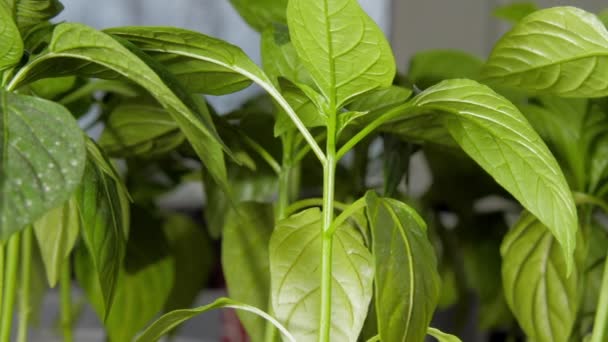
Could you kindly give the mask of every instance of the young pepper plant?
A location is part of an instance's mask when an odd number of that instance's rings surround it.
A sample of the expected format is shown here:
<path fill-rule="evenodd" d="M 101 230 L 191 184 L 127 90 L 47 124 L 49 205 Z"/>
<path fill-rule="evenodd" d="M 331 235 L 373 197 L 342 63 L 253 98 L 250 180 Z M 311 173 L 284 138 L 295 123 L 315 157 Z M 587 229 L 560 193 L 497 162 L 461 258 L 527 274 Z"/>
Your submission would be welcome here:
<path fill-rule="evenodd" d="M 289 0 L 286 9 L 287 35 L 283 35 L 282 54 L 291 46 L 295 54 L 288 55 L 292 68 L 266 68 L 272 78 L 250 61 L 239 48 L 195 32 L 171 28 L 117 28 L 106 31 L 131 42 L 147 53 L 163 54 L 211 63 L 230 73 L 243 75 L 263 87 L 291 120 L 318 160 L 323 172 L 323 198 L 320 208 L 301 209 L 320 204 L 315 201 L 293 203 L 286 218 L 276 222 L 268 245 L 271 305 L 268 311 L 282 324 L 281 331 L 290 339 L 305 341 L 354 341 L 358 339 L 366 319 L 375 323 L 371 340 L 402 340 L 423 341 L 427 332 L 438 338 L 447 338 L 429 327 L 439 295 L 439 280 L 434 252 L 426 235 L 425 224 L 414 210 L 398 200 L 379 197 L 372 192 L 341 208 L 342 213 L 334 217 L 335 203 L 336 169 L 340 160 L 360 142 L 380 130 L 389 131 L 406 140 L 447 142 L 460 147 L 541 222 L 546 225 L 560 246 L 566 272 L 573 272 L 577 215 L 572 195 L 557 163 L 547 147 L 514 105 L 488 87 L 471 80 L 460 79 L 444 81 L 409 99 L 410 91 L 391 86 L 396 68 L 389 45 L 379 29 L 354 0 L 333 1 L 321 0 Z M 155 340 L 182 322 L 202 312 L 227 304 L 223 298 L 215 304 L 191 310 L 179 310 L 167 314 L 151 325 L 137 340 L 143 341 Z M 369 225 L 369 232 L 358 230 L 350 219 L 364 213 Z M 299 109 L 293 97 L 294 92 L 313 106 L 314 111 Z M 324 128 L 325 149 L 311 132 L 312 126 Z M 287 78 L 289 84 L 279 81 L 271 79 L 277 76 Z M 375 313 L 368 315 L 371 302 Z"/>

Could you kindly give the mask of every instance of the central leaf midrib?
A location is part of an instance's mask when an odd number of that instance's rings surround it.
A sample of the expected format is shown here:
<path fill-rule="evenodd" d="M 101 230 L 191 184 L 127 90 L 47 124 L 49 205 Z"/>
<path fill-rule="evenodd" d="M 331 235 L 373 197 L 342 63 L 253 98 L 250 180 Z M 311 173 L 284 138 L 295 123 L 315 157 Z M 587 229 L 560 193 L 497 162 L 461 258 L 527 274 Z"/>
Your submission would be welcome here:
<path fill-rule="evenodd" d="M 329 96 L 330 110 L 335 111 L 336 101 L 336 88 L 335 65 L 335 60 L 333 54 L 333 43 L 330 25 L 329 6 L 329 0 L 325 0 L 323 3 L 324 5 L 324 12 L 325 22 L 324 20 L 326 35 L 327 45 L 328 49 L 329 73 Z"/>

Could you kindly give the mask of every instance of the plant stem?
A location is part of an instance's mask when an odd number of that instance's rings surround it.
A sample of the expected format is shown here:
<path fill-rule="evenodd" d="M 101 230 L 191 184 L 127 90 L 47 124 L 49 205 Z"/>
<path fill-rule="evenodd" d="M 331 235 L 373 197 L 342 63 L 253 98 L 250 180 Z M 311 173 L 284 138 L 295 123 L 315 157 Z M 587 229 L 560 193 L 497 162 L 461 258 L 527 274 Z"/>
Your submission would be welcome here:
<path fill-rule="evenodd" d="M 604 266 L 603 278 L 602 280 L 599 301 L 597 307 L 596 315 L 594 321 L 594 326 L 592 336 L 590 342 L 603 342 L 608 338 L 607 334 L 608 322 L 608 261 L 605 261 Z"/>
<path fill-rule="evenodd" d="M 60 285 L 61 307 L 61 326 L 63 338 L 63 342 L 73 342 L 72 329 L 72 315 L 71 311 L 72 307 L 71 300 L 71 273 L 70 258 L 68 257 L 63 261 L 62 268 L 60 277 Z"/>
<path fill-rule="evenodd" d="M 5 274 L 4 285 L 4 292 L 2 306 L 2 320 L 0 323 L 0 342 L 10 342 L 15 300 L 16 295 L 17 275 L 19 260 L 20 241 L 21 233 L 14 233 L 9 239 L 7 249 Z"/>
<path fill-rule="evenodd" d="M 282 138 L 283 152 L 282 161 L 282 165 L 280 166 L 278 190 L 278 197 L 275 218 L 277 221 L 288 216 L 287 210 L 291 201 L 291 186 L 292 160 L 293 134 L 289 133 L 284 137 Z"/>
<path fill-rule="evenodd" d="M 17 340 L 19 342 L 27 342 L 28 327 L 30 314 L 31 310 L 30 305 L 30 290 L 32 259 L 32 250 L 33 238 L 32 227 L 28 227 L 23 231 L 21 243 L 22 244 L 21 253 L 21 268 L 20 277 L 21 275 L 19 298 L 19 314 Z"/>
<path fill-rule="evenodd" d="M 2 311 L 3 295 L 5 283 L 4 284 L 5 272 L 5 253 L 6 251 L 5 246 L 3 242 L 0 242 L 0 323 L 2 320 Z"/>
<path fill-rule="evenodd" d="M 336 128 L 337 114 L 329 115 L 327 131 L 326 163 L 323 166 L 324 171 L 323 188 L 323 220 L 322 243 L 321 274 L 321 300 L 319 334 L 318 342 L 328 342 L 330 339 L 331 323 L 331 317 L 332 271 L 333 236 L 330 231 L 334 215 L 334 205 L 335 175 L 337 162 L 336 155 Z"/>

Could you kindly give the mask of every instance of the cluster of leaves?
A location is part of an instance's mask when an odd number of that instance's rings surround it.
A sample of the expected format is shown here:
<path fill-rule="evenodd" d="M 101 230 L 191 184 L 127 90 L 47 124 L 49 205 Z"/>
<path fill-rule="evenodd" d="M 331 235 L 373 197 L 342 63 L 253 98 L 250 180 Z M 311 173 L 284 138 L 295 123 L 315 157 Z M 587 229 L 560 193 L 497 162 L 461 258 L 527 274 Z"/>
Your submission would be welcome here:
<path fill-rule="evenodd" d="M 247 22 L 261 33 L 263 66 L 258 68 L 238 47 L 200 33 L 170 27 L 121 27 L 99 31 L 81 24 L 48 22 L 62 7 L 57 1 L 0 1 L 0 102 L 0 195 L 0 232 L 3 278 L 0 341 L 9 339 L 17 263 L 21 264 L 22 288 L 33 288 L 38 263 L 44 269 L 49 285 L 69 288 L 72 269 L 113 342 L 132 340 L 158 313 L 167 312 L 136 339 L 153 342 L 189 318 L 214 308 L 235 308 L 252 341 L 330 341 L 423 341 L 428 334 L 443 342 L 459 340 L 429 326 L 437 306 L 468 305 L 467 294 L 472 288 L 481 298 L 482 328 L 505 327 L 515 319 L 527 336 L 536 341 L 576 341 L 593 332 L 594 341 L 603 341 L 608 313 L 596 309 L 608 300 L 606 291 L 583 289 L 602 286 L 606 235 L 593 209 L 605 204 L 608 159 L 605 138 L 608 32 L 596 16 L 570 6 L 543 10 L 521 5 L 502 9 L 499 14 L 517 23 L 497 44 L 486 63 L 454 50 L 426 52 L 414 56 L 407 77 L 397 77 L 394 58 L 385 36 L 354 0 L 231 1 Z M 189 217 L 158 208 L 158 197 L 189 181 L 203 182 L 207 198 L 205 231 Z M 221 239 L 221 260 L 229 296 L 197 309 L 188 309 L 205 282 L 213 256 L 210 239 Z M 266 92 L 236 111 L 220 115 L 199 96 L 231 94 L 254 83 Z M 433 176 L 433 185 L 422 198 L 409 197 L 409 160 L 420 151 L 427 157 Z M 518 206 L 479 211 L 479 201 L 492 194 L 515 200 L 526 210 L 508 233 L 503 213 L 519 211 Z M 78 120 L 85 112 L 96 113 L 95 122 L 105 126 L 101 137 L 95 142 L 79 127 Z M 21 322 L 26 322 L 31 299 L 26 289 L 20 293 Z M 64 336 L 68 339 L 71 323 L 69 291 L 65 291 Z M 369 179 L 376 166 L 385 174 L 379 185 Z M 385 146 L 380 157 L 369 153 L 377 140 Z M 110 158 L 122 160 L 120 172 Z M 444 218 L 456 215 L 456 225 Z"/>

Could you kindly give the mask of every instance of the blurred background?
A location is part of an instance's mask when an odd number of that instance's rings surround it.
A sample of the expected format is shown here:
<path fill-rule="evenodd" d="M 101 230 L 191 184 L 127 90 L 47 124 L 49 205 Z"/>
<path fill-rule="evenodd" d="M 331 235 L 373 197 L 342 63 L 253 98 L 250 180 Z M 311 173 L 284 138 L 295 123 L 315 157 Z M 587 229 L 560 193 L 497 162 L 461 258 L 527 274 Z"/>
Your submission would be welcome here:
<path fill-rule="evenodd" d="M 492 17 L 493 8 L 511 2 L 507 0 L 460 0 L 456 1 L 434 0 L 359 0 L 362 6 L 384 31 L 392 43 L 398 64 L 402 71 L 406 71 L 410 57 L 417 52 L 430 49 L 447 49 L 452 48 L 467 51 L 482 58 L 486 57 L 497 38 L 508 29 L 509 25 Z M 177 26 L 194 30 L 223 39 L 241 47 L 254 61 L 259 62 L 259 35 L 244 22 L 227 0 L 106 0 L 102 2 L 79 0 L 61 0 L 66 8 L 57 20 L 80 22 L 98 28 L 131 25 Z M 216 310 L 185 325 L 180 334 L 181 341 L 217 341 L 221 339 L 223 322 L 232 318 Z M 103 341 L 103 333 L 98 329 L 100 323 L 91 309 L 84 308 L 76 337 L 76 341 Z M 199 206 L 203 198 L 200 185 L 182 188 L 166 199 L 166 205 L 181 207 L 190 205 Z M 253 86 L 234 95 L 209 99 L 212 105 L 221 113 L 237 108 L 244 100 L 260 90 Z M 607 1 L 597 0 L 565 1 L 538 0 L 537 4 L 542 7 L 572 4 L 596 13 L 608 6 Z M 45 313 L 42 318 L 42 325 L 52 327 L 58 304 L 58 296 L 50 295 L 45 300 Z M 199 299 L 201 305 L 223 294 L 223 289 L 205 291 Z M 52 341 L 51 333 L 38 332 L 32 336 L 33 340 Z M 461 336 L 464 341 L 486 340 L 471 329 L 469 336 Z M 418 166 L 422 169 L 419 183 L 425 184 L 424 166 Z"/>

